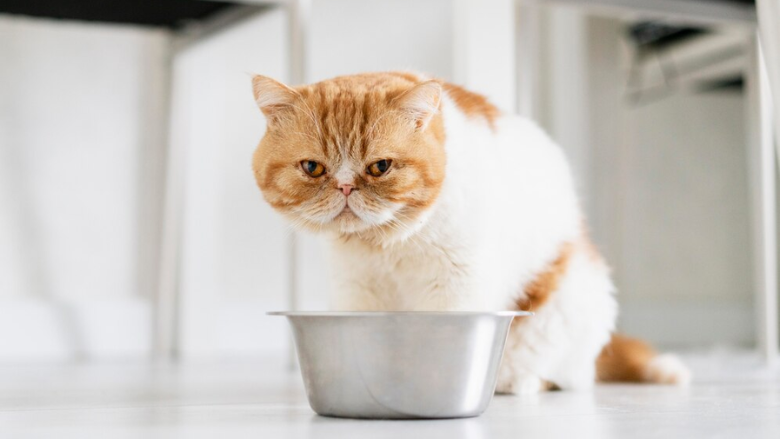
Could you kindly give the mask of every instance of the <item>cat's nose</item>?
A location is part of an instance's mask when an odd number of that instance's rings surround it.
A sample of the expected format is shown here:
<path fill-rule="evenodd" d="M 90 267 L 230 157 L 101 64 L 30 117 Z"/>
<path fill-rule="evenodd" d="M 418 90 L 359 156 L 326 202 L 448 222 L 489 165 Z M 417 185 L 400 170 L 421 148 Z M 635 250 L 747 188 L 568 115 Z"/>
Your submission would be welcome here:
<path fill-rule="evenodd" d="M 339 189 L 343 192 L 345 196 L 349 196 L 354 186 L 350 184 L 343 184 L 339 186 Z"/>

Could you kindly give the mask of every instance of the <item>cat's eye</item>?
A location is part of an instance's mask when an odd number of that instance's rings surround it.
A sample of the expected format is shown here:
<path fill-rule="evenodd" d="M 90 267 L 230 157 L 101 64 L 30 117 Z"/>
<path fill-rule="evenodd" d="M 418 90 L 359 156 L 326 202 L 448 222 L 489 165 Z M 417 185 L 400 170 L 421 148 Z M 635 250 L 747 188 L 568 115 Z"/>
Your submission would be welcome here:
<path fill-rule="evenodd" d="M 302 169 L 311 177 L 316 178 L 322 176 L 325 172 L 325 167 L 321 164 L 315 161 L 309 160 L 304 160 L 300 162 Z"/>
<path fill-rule="evenodd" d="M 367 173 L 372 176 L 377 177 L 381 176 L 386 173 L 389 169 L 392 163 L 392 161 L 388 159 L 383 159 L 385 160 L 380 160 L 370 165 L 367 169 Z"/>

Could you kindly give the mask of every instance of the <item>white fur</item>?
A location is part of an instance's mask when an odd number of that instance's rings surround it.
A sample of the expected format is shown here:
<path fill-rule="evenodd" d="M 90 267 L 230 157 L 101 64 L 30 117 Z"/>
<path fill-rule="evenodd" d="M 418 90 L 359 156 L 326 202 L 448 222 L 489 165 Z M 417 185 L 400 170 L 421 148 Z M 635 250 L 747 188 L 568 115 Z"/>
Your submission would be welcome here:
<path fill-rule="evenodd" d="M 466 116 L 444 95 L 442 113 L 445 121 L 447 166 L 444 186 L 435 205 L 403 235 L 377 248 L 358 239 L 334 239 L 333 248 L 336 301 L 335 308 L 345 310 L 491 310 L 514 309 L 527 283 L 556 258 L 565 243 L 576 243 L 567 270 L 557 290 L 535 316 L 526 318 L 512 329 L 500 373 L 498 391 L 515 393 L 539 391 L 547 380 L 565 389 L 588 388 L 594 384 L 595 359 L 614 328 L 617 310 L 613 287 L 606 268 L 581 245 L 582 219 L 569 167 L 562 151 L 533 123 L 520 117 L 508 116 L 498 118 L 494 131 L 483 121 Z"/>
<path fill-rule="evenodd" d="M 645 381 L 661 384 L 670 384 L 684 386 L 689 385 L 691 380 L 691 372 L 687 367 L 677 356 L 670 354 L 662 354 L 652 359 L 648 364 L 645 371 Z"/>

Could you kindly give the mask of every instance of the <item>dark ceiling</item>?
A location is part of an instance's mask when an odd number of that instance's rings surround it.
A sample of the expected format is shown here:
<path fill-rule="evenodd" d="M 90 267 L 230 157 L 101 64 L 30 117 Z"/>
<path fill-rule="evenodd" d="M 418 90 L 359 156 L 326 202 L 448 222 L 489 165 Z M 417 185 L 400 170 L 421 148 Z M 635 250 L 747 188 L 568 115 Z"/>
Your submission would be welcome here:
<path fill-rule="evenodd" d="M 196 0 L 0 0 L 0 13 L 6 13 L 49 18 L 116 23 L 121 23 L 178 28 L 191 21 L 204 19 L 232 5 L 228 0 L 224 2 Z M 748 4 L 753 4 L 755 0 L 708 0 L 715 2 L 726 2 Z"/>
<path fill-rule="evenodd" d="M 179 28 L 191 21 L 204 19 L 233 5 L 234 3 L 196 0 L 0 0 L 0 13 L 14 14 L 39 17 L 113 23 L 122 23 L 173 28 Z"/>

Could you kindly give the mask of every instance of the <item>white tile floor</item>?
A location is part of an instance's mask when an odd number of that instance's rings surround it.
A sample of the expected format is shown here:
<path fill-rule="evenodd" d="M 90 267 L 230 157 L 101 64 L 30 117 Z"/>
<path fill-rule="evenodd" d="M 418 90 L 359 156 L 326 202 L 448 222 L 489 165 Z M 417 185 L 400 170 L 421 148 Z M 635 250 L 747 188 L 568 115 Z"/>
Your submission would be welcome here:
<path fill-rule="evenodd" d="M 285 372 L 280 360 L 147 366 L 139 364 L 0 366 L 0 438 L 135 438 L 218 437 L 227 439 L 323 438 L 502 438 L 562 437 L 571 438 L 701 437 L 780 438 L 780 370 L 765 370 L 751 356 L 722 354 L 688 357 L 698 376 L 693 387 L 685 389 L 651 386 L 603 385 L 588 393 L 553 392 L 530 397 L 497 396 L 484 416 L 471 419 L 431 421 L 360 421 L 317 417 L 307 406 L 299 375 Z"/>

